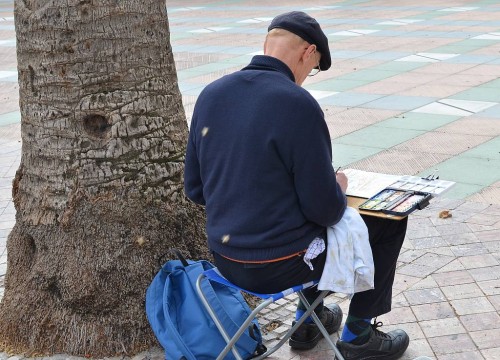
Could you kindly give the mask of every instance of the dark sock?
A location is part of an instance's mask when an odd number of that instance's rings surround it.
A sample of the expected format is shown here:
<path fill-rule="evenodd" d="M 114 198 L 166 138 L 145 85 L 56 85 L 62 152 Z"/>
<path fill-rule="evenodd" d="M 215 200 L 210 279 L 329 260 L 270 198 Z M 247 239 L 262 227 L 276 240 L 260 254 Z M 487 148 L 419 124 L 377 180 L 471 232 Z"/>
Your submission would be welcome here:
<path fill-rule="evenodd" d="M 365 343 L 369 340 L 371 332 L 371 319 L 359 318 L 349 314 L 346 320 L 341 337 L 341 340 L 345 342 L 351 343 L 355 345 L 360 345 Z"/>

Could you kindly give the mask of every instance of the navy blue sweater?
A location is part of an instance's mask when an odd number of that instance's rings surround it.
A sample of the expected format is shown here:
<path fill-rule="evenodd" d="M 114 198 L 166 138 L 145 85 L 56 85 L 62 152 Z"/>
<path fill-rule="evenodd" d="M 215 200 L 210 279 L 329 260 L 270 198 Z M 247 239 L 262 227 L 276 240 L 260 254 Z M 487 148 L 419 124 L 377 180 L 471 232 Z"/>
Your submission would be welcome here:
<path fill-rule="evenodd" d="M 263 261 L 281 258 L 306 249 L 313 238 L 323 232 L 326 226 L 332 225 L 339 221 L 346 207 L 346 199 L 337 183 L 331 160 L 331 141 L 322 110 L 314 98 L 305 90 L 296 84 L 291 70 L 281 61 L 272 57 L 261 55 L 254 57 L 249 65 L 242 70 L 226 76 L 208 85 L 201 93 L 195 106 L 188 142 L 185 165 L 185 193 L 192 201 L 206 206 L 208 243 L 211 249 L 224 256 L 241 261 Z"/>

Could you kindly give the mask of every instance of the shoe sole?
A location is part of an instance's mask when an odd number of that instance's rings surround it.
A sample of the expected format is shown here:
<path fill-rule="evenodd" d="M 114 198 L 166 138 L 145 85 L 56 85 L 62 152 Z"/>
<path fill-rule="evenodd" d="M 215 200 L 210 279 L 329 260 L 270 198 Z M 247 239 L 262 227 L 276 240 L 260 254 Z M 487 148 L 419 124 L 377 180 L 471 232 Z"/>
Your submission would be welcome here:
<path fill-rule="evenodd" d="M 404 353 L 407 349 L 409 345 L 409 337 L 407 337 L 407 342 L 406 340 L 405 346 L 402 347 L 400 351 L 394 354 L 390 355 L 386 355 L 380 354 L 378 355 L 368 356 L 356 358 L 352 358 L 350 359 L 361 360 L 382 360 L 380 359 L 387 360 L 396 360 L 400 358 Z M 338 345 L 337 347 L 341 353 L 343 355 L 341 350 Z"/>
<path fill-rule="evenodd" d="M 294 340 L 290 339 L 289 341 L 289 345 L 292 349 L 297 350 L 309 350 L 315 347 L 319 341 L 323 334 L 319 333 L 314 339 L 308 342 L 295 342 Z"/>

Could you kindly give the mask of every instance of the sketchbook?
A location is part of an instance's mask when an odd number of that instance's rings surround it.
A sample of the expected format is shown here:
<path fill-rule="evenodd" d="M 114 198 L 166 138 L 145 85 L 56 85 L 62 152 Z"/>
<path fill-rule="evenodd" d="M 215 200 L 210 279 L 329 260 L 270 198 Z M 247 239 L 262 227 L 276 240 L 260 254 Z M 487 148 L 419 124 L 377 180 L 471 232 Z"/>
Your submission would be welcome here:
<path fill-rule="evenodd" d="M 342 170 L 346 175 L 349 181 L 346 195 L 351 196 L 365 198 L 370 198 L 387 188 L 403 190 L 410 190 L 429 194 L 433 197 L 440 196 L 454 186 L 455 182 L 437 179 L 429 179 L 416 176 L 404 175 L 395 175 L 371 172 L 354 169 L 347 169 Z"/>

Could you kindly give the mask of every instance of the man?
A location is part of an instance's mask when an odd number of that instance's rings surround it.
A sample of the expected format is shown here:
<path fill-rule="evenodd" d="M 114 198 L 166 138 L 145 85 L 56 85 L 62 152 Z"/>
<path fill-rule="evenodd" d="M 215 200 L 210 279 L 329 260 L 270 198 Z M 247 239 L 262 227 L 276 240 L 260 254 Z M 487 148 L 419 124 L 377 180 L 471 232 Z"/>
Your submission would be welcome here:
<path fill-rule="evenodd" d="M 341 172 L 336 174 L 332 166 L 330 137 L 320 105 L 301 85 L 311 71 L 326 71 L 332 66 L 327 38 L 316 21 L 304 12 L 290 12 L 276 17 L 270 24 L 264 47 L 264 55 L 256 55 L 246 68 L 209 84 L 199 96 L 193 114 L 185 162 L 185 191 L 190 200 L 206 206 L 208 242 L 218 268 L 229 280 L 244 288 L 261 293 L 277 292 L 292 286 L 320 278 L 326 260 L 326 250 L 311 260 L 312 269 L 303 261 L 310 244 L 325 243 L 326 227 L 336 224 L 343 215 L 346 205 L 347 177 Z M 398 359 L 410 343 L 408 337 L 401 329 L 384 334 L 375 328 L 380 324 L 371 324 L 372 318 L 390 311 L 392 291 L 396 262 L 406 233 L 406 220 L 396 221 L 365 217 L 375 264 L 375 289 L 356 294 L 352 300 L 342 336 L 337 345 L 346 359 Z M 290 345 L 296 349 L 309 349 L 315 346 L 321 337 L 316 325 L 309 319 L 291 336 Z M 320 306 L 315 310 L 329 333 L 338 331 L 343 317 L 340 308 L 335 304 L 328 307 Z M 305 295 L 311 303 L 319 293 L 311 288 Z M 298 303 L 296 318 L 304 312 L 303 304 Z"/>

